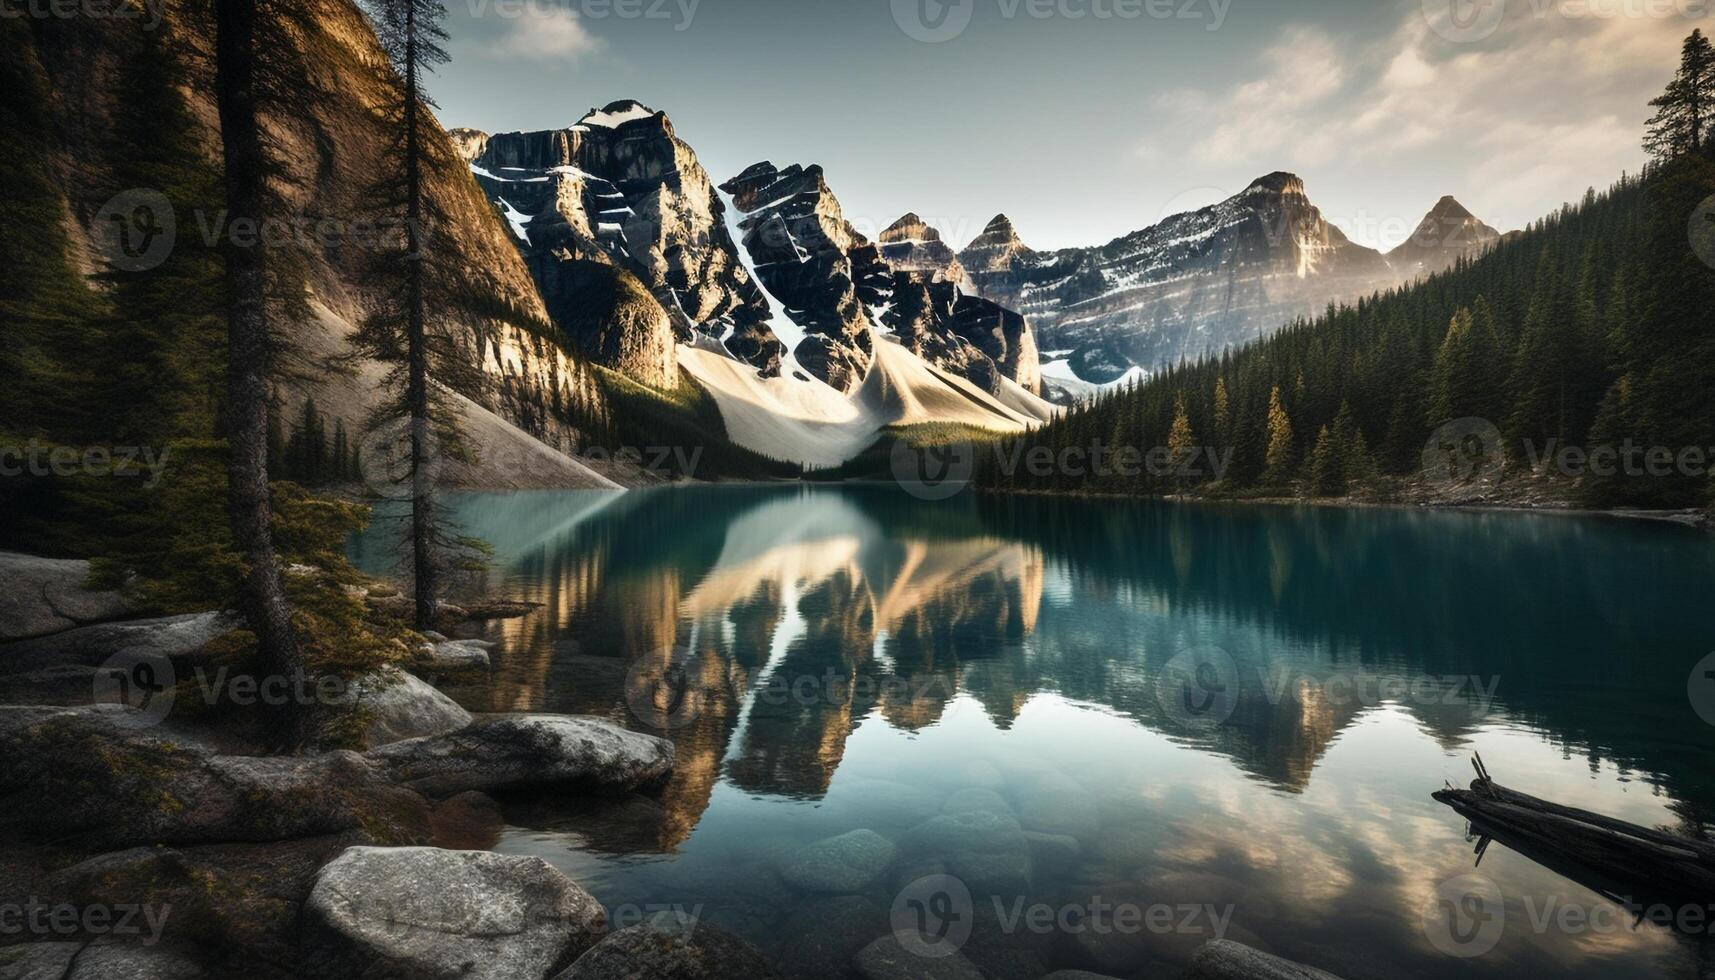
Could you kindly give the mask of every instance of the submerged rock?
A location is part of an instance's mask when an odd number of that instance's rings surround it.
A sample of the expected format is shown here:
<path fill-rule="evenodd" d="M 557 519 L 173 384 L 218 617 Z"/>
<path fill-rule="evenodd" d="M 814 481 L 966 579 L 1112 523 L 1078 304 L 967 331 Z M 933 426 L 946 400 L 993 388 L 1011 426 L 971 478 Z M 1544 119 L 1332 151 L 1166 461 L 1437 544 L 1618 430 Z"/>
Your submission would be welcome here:
<path fill-rule="evenodd" d="M 755 948 L 738 938 L 683 913 L 661 911 L 641 924 L 611 933 L 554 978 L 559 980 L 741 980 L 776 978 L 780 976 Z"/>
<path fill-rule="evenodd" d="M 389 780 L 433 796 L 448 796 L 468 790 L 489 791 L 519 787 L 572 783 L 623 791 L 659 782 L 671 772 L 675 759 L 672 743 L 657 737 L 631 732 L 595 718 L 539 714 L 493 718 L 448 734 L 405 740 L 371 750 L 363 757 Z"/>
<path fill-rule="evenodd" d="M 781 860 L 779 870 L 782 878 L 802 891 L 842 894 L 860 892 L 880 877 L 892 863 L 897 852 L 893 844 L 870 829 L 861 829 L 818 841 L 792 851 Z"/>
<path fill-rule="evenodd" d="M 855 964 L 859 974 L 867 980 L 983 980 L 983 973 L 968 959 L 957 951 L 945 956 L 930 958 L 908 949 L 892 934 L 873 941 L 858 953 Z"/>
<path fill-rule="evenodd" d="M 371 980 L 510 980 L 541 977 L 593 946 L 606 928 L 601 904 L 571 880 L 538 858 L 417 847 L 390 849 L 353 846 L 321 870 L 304 909 L 304 975 Z"/>

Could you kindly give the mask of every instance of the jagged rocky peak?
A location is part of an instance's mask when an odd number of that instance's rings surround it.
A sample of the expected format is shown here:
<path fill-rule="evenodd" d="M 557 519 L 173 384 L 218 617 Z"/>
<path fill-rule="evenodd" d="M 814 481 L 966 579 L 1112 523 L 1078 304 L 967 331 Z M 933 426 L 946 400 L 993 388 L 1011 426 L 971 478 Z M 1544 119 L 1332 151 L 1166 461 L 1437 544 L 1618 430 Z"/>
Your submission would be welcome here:
<path fill-rule="evenodd" d="M 1196 211 L 1178 214 L 1101 246 L 1037 252 L 1024 247 L 1010 221 L 1000 215 L 959 256 L 979 294 L 1028 316 L 1043 347 L 1068 352 L 1073 363 L 1088 365 L 1098 376 L 1079 375 L 1083 381 L 1107 382 L 1136 365 L 1151 369 L 1166 362 L 1213 352 L 1258 338 L 1299 316 L 1317 312 L 1330 301 L 1354 298 L 1393 284 L 1396 275 L 1379 252 L 1355 244 L 1320 215 L 1298 175 L 1282 171 L 1260 177 L 1231 198 Z"/>
<path fill-rule="evenodd" d="M 1429 211 L 1406 241 L 1388 253 L 1387 258 L 1398 274 L 1408 279 L 1432 274 L 1447 269 L 1463 258 L 1476 255 L 1499 241 L 1502 237 L 1498 231 L 1480 220 L 1452 196 L 1448 195 L 1441 198 Z"/>
<path fill-rule="evenodd" d="M 879 234 L 879 240 L 884 244 L 915 241 L 920 242 L 941 242 L 940 232 L 930 226 L 915 212 L 908 212 Z"/>
<path fill-rule="evenodd" d="M 873 358 L 874 341 L 866 306 L 879 304 L 890 288 L 891 274 L 878 249 L 847 222 L 819 166 L 780 168 L 762 161 L 720 186 L 746 216 L 740 223 L 743 244 L 763 285 L 786 307 L 786 314 L 806 332 L 794 355 L 807 371 L 840 391 L 851 391 L 864 379 Z"/>
<path fill-rule="evenodd" d="M 994 395 L 1000 393 L 1008 379 L 1035 395 L 1041 392 L 1040 360 L 1034 336 L 1024 317 L 993 302 L 964 292 L 956 284 L 926 272 L 895 271 L 890 301 L 881 318 L 902 345 L 930 363 L 961 376 Z"/>
<path fill-rule="evenodd" d="M 1246 196 L 1260 193 L 1309 199 L 1302 178 L 1295 174 L 1283 171 L 1277 171 L 1259 178 L 1249 185 L 1242 196 Z"/>
<path fill-rule="evenodd" d="M 488 133 L 476 129 L 456 127 L 447 130 L 447 136 L 461 159 L 467 163 L 474 161 L 483 154 L 490 137 Z"/>
<path fill-rule="evenodd" d="M 725 342 L 728 351 L 769 375 L 778 374 L 783 348 L 768 326 L 772 313 L 768 301 L 745 268 L 725 223 L 725 207 L 691 147 L 677 137 L 666 114 L 634 100 L 621 100 L 590 111 L 566 129 L 492 135 L 471 165 L 478 181 L 509 224 L 545 295 L 557 295 L 564 308 L 556 320 L 586 320 L 573 310 L 580 298 L 567 282 L 555 282 L 557 265 L 571 261 L 608 263 L 638 280 L 665 316 L 667 335 L 633 343 L 601 343 L 597 357 L 618 350 L 648 353 L 649 363 L 636 378 L 656 385 L 676 383 L 673 340 L 688 341 L 698 332 Z M 634 310 L 627 323 L 654 328 L 660 318 Z M 630 289 L 614 289 L 607 294 L 633 300 Z M 627 371 L 638 371 L 635 355 Z M 595 281 L 580 274 L 574 282 Z"/>
<path fill-rule="evenodd" d="M 922 272 L 947 281 L 968 284 L 966 273 L 953 249 L 944 242 L 938 230 L 928 224 L 915 213 L 907 213 L 879 235 L 881 255 L 895 271 Z"/>

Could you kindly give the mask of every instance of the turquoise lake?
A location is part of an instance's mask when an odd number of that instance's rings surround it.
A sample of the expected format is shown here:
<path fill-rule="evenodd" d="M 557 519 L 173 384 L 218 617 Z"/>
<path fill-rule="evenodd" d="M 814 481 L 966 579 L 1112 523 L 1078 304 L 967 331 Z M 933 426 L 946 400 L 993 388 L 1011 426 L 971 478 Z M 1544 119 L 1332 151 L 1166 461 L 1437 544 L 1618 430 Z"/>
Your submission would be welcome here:
<path fill-rule="evenodd" d="M 1477 861 L 1465 820 L 1429 797 L 1446 783 L 1467 784 L 1477 752 L 1503 785 L 1644 824 L 1703 834 L 1715 823 L 1715 728 L 1695 708 L 1715 704 L 1715 684 L 1695 669 L 1715 648 L 1715 537 L 1677 527 L 1602 517 L 982 497 L 927 503 L 888 488 L 732 487 L 460 495 L 450 501 L 464 529 L 495 548 L 494 567 L 471 586 L 540 608 L 466 633 L 496 641 L 490 676 L 448 690 L 471 710 L 591 713 L 675 742 L 679 767 L 664 791 L 620 799 L 508 799 L 500 851 L 541 856 L 592 891 L 619 925 L 664 908 L 695 915 L 754 942 L 792 976 L 843 977 L 857 948 L 911 921 L 989 976 L 1032 980 L 1064 968 L 1122 977 L 1175 976 L 1199 944 L 1220 934 L 1347 977 L 1708 977 L 1715 973 L 1713 927 L 1635 922 L 1595 888 L 1496 843 Z M 381 522 L 350 545 L 366 571 L 394 570 L 393 529 Z M 1498 899 L 1471 922 L 1447 926 L 1472 879 Z"/>

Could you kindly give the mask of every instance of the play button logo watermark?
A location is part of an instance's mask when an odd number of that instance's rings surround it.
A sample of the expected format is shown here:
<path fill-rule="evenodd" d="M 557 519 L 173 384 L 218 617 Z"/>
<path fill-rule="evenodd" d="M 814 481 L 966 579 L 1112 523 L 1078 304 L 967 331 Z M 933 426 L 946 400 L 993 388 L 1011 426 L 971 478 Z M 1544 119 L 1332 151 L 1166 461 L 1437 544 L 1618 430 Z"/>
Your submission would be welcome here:
<path fill-rule="evenodd" d="M 1707 724 L 1715 726 L 1715 653 L 1711 653 L 1696 664 L 1689 675 L 1687 686 L 1688 697 L 1695 712 Z"/>
<path fill-rule="evenodd" d="M 1507 9 L 1506 0 L 1422 0 L 1422 8 L 1425 19 L 1433 31 L 1442 38 L 1457 43 L 1469 43 L 1483 40 L 1493 35 L 1502 23 Z"/>
<path fill-rule="evenodd" d="M 976 0 L 891 0 L 893 18 L 905 34 L 914 40 L 925 43 L 941 43 L 953 40 L 963 34 L 971 22 Z"/>
<path fill-rule="evenodd" d="M 909 884 L 896 897 L 890 909 L 890 923 L 894 937 L 906 951 L 922 957 L 932 959 L 944 958 L 958 951 L 971 936 L 974 908 L 971 893 L 962 880 L 949 874 L 923 876 Z"/>
<path fill-rule="evenodd" d="M 126 725 L 142 728 L 150 727 L 164 721 L 172 709 L 176 695 L 177 681 L 174 665 L 168 657 L 140 653 L 121 652 L 107 659 L 97 670 L 93 680 L 94 704 L 121 704 L 133 709 L 121 722 Z"/>
<path fill-rule="evenodd" d="M 1472 958 L 1489 952 L 1499 943 L 1505 928 L 1504 896 L 1496 883 L 1484 875 L 1469 873 L 1445 880 L 1439 884 L 1424 906 L 1423 921 L 1426 936 L 1433 947 L 1446 955 L 1461 958 Z"/>
<path fill-rule="evenodd" d="M 1173 657 L 1157 676 L 1155 690 L 1157 701 L 1165 717 L 1181 728 L 1204 730 L 1215 728 L 1226 722 L 1236 709 L 1240 692 L 1239 673 L 1236 662 L 1225 650 L 1210 646 L 1188 650 Z"/>
<path fill-rule="evenodd" d="M 970 482 L 975 467 L 976 449 L 973 444 L 965 442 L 928 446 L 914 446 L 902 440 L 895 442 L 890 457 L 891 472 L 896 482 L 911 495 L 922 500 L 932 501 L 949 499 L 964 490 Z"/>

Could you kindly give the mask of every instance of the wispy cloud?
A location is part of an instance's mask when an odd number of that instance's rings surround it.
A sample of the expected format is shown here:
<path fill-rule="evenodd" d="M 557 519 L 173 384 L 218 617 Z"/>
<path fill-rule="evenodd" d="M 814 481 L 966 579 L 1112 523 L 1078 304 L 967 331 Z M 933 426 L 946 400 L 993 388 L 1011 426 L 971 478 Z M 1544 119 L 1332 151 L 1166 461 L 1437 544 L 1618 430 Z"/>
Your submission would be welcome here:
<path fill-rule="evenodd" d="M 522 16 L 508 19 L 505 35 L 487 45 L 486 50 L 491 56 L 541 61 L 568 61 L 599 52 L 603 46 L 602 40 L 588 31 L 575 12 L 568 9 L 538 5 L 525 5 Z"/>
<path fill-rule="evenodd" d="M 1424 188 L 1426 196 L 1458 190 L 1468 207 L 1498 222 L 1522 223 L 1593 186 L 1604 186 L 1641 160 L 1639 144 L 1646 101 L 1671 74 L 1682 38 L 1697 24 L 1688 18 L 1586 17 L 1537 13 L 1537 4 L 1523 4 L 1482 44 L 1455 44 L 1434 32 L 1412 3 L 1399 27 L 1381 39 L 1361 42 L 1305 27 L 1288 32 L 1259 54 L 1257 73 L 1224 89 L 1174 92 L 1157 100 L 1164 124 L 1140 141 L 1140 154 L 1178 153 L 1207 168 L 1239 174 L 1285 169 L 1340 174 L 1362 167 L 1374 173 L 1445 160 L 1445 187 Z"/>

